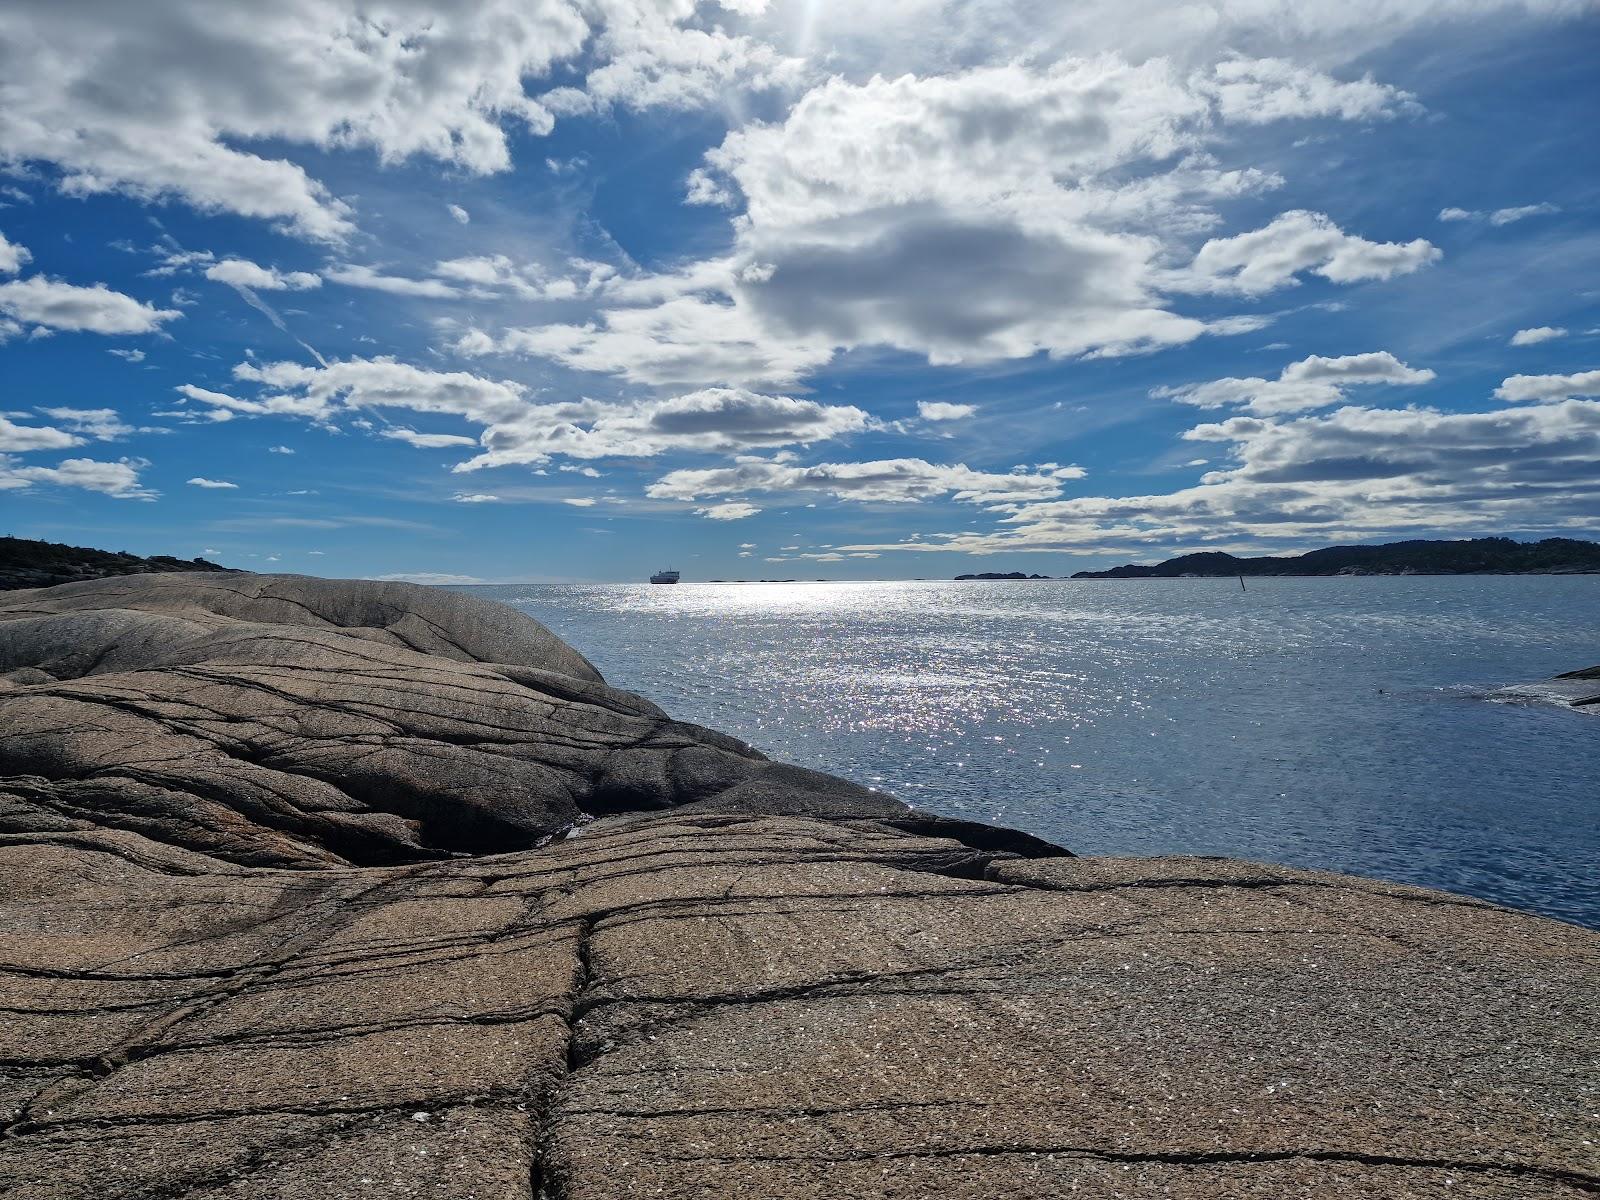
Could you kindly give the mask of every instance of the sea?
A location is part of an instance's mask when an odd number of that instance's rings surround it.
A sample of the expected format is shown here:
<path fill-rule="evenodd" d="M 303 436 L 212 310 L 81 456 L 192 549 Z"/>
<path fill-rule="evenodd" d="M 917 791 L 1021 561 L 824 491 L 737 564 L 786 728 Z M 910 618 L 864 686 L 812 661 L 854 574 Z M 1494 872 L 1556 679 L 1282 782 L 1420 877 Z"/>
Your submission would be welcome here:
<path fill-rule="evenodd" d="M 1216 579 L 1124 581 L 705 583 L 618 585 L 500 585 L 463 588 L 531 614 L 588 656 L 611 683 L 646 695 L 675 716 L 737 735 L 773 757 L 836 773 L 933 812 L 1020 828 L 1086 855 L 1208 854 L 1319 868 L 1441 888 L 1600 929 L 1600 714 L 1562 707 L 1533 688 L 1508 696 L 1501 690 L 1600 663 L 1600 576 L 1479 576 Z"/>

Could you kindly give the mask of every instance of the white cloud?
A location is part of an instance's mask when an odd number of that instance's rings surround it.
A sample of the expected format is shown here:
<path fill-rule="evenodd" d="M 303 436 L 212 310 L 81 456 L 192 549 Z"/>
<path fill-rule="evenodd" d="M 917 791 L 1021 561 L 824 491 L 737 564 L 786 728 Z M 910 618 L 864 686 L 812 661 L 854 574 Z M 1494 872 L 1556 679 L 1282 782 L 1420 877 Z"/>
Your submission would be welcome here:
<path fill-rule="evenodd" d="M 69 407 L 46 407 L 39 410 L 44 415 L 69 427 L 74 433 L 104 441 L 117 440 L 137 432 L 157 432 L 147 427 L 135 427 L 125 422 L 117 411 L 109 408 L 93 409 L 84 409 Z"/>
<path fill-rule="evenodd" d="M 1492 225 L 1501 226 L 1519 221 L 1534 216 L 1551 214 L 1561 211 L 1558 207 L 1549 203 L 1538 203 L 1538 204 L 1501 208 L 1490 213 L 1488 219 Z"/>
<path fill-rule="evenodd" d="M 291 447 L 280 445 L 276 445 L 268 448 L 269 453 L 284 455 L 292 455 L 297 452 Z"/>
<path fill-rule="evenodd" d="M 573 458 L 650 457 L 670 450 L 737 451 L 812 443 L 843 437 L 869 428 L 869 415 L 859 408 L 731 388 L 712 388 L 677 396 L 612 403 L 592 401 L 530 406 L 520 418 L 496 423 L 483 434 L 485 452 L 455 468 L 459 471 L 521 463 L 537 465 L 558 454 Z"/>
<path fill-rule="evenodd" d="M 136 364 L 144 361 L 146 356 L 144 351 L 136 349 L 111 348 L 107 351 L 114 356 L 121 358 L 125 361 Z"/>
<path fill-rule="evenodd" d="M 1387 119 L 1401 113 L 1416 113 L 1422 109 L 1411 94 L 1368 78 L 1344 83 L 1322 72 L 1281 58 L 1255 59 L 1232 58 L 1217 64 L 1209 78 L 1201 76 L 1199 87 L 1213 96 L 1222 119 L 1247 124 L 1263 124 L 1278 120 L 1315 117 L 1354 120 Z"/>
<path fill-rule="evenodd" d="M 1566 337 L 1568 332 L 1565 328 L 1545 326 L 1517 330 L 1508 342 L 1512 346 L 1517 347 L 1533 345 Z"/>
<path fill-rule="evenodd" d="M 463 290 L 437 279 L 417 279 L 385 274 L 367 265 L 345 264 L 324 269 L 322 277 L 330 282 L 347 286 L 406 296 L 437 299 L 454 299 L 464 295 Z"/>
<path fill-rule="evenodd" d="M 500 498 L 496 495 L 483 493 L 456 493 L 451 499 L 457 503 L 474 504 L 498 502 Z"/>
<path fill-rule="evenodd" d="M 288 290 L 307 290 L 320 287 L 323 280 L 318 275 L 307 272 L 295 271 L 286 273 L 238 258 L 229 258 L 211 265 L 204 272 L 205 278 L 232 286 L 271 291 Z"/>
<path fill-rule="evenodd" d="M 24 247 L 9 241 L 4 234 L 0 231 L 0 274 L 16 274 L 32 259 L 31 253 Z"/>
<path fill-rule="evenodd" d="M 432 449 L 458 447 L 476 447 L 478 443 L 477 439 L 460 435 L 420 433 L 407 428 L 392 428 L 382 431 L 381 436 L 388 439 L 403 441 L 416 448 Z"/>
<path fill-rule="evenodd" d="M 1497 398 L 1510 402 L 1547 402 L 1582 396 L 1600 396 L 1600 369 L 1576 374 L 1516 375 L 1506 378 L 1494 393 Z"/>
<path fill-rule="evenodd" d="M 972 405 L 943 402 L 919 401 L 917 405 L 918 414 L 921 419 L 934 422 L 959 420 L 972 416 L 976 411 L 976 407 Z"/>
<path fill-rule="evenodd" d="M 560 301 L 592 296 L 617 272 L 608 264 L 576 259 L 566 264 L 575 274 L 552 276 L 542 268 L 533 264 L 515 262 L 505 254 L 462 256 L 437 262 L 432 269 L 433 276 L 449 281 L 449 286 L 466 285 L 457 289 L 458 294 L 478 298 L 492 298 L 496 292 L 507 292 L 524 299 Z"/>
<path fill-rule="evenodd" d="M 1457 207 L 1443 208 L 1438 215 L 1439 220 L 1449 222 L 1485 221 L 1497 227 L 1517 222 L 1535 216 L 1553 214 L 1561 211 L 1559 206 L 1546 202 L 1527 205 L 1506 207 L 1490 211 L 1468 210 Z"/>
<path fill-rule="evenodd" d="M 1198 485 L 1159 495 L 1073 498 L 1016 507 L 994 532 L 941 533 L 887 545 L 844 546 L 844 550 L 902 550 L 986 554 L 1067 551 L 1166 555 L 1220 540 L 1305 543 L 1390 535 L 1500 532 L 1507 529 L 1572 533 L 1600 527 L 1600 477 L 1592 468 L 1600 458 L 1600 402 L 1569 401 L 1486 413 L 1448 413 L 1429 408 L 1393 410 L 1349 406 L 1325 415 L 1278 421 L 1243 416 L 1192 429 L 1187 438 L 1227 445 L 1233 465 L 1205 474 Z"/>
<path fill-rule="evenodd" d="M 1153 389 L 1151 395 L 1205 408 L 1240 406 L 1257 415 L 1272 415 L 1329 407 L 1344 402 L 1346 389 L 1355 385 L 1416 385 L 1432 381 L 1436 374 L 1430 369 L 1413 369 L 1385 351 L 1331 358 L 1314 355 L 1284 367 L 1276 381 L 1257 377 L 1229 377 L 1198 384 Z"/>
<path fill-rule="evenodd" d="M 26 489 L 40 483 L 64 487 L 74 487 L 121 499 L 152 500 L 157 494 L 140 483 L 139 472 L 150 464 L 145 460 L 126 458 L 113 463 L 87 459 L 66 459 L 54 467 L 22 466 L 12 459 L 0 455 L 0 491 Z"/>
<path fill-rule="evenodd" d="M 187 384 L 177 389 L 187 399 L 219 409 L 250 415 L 270 414 L 296 416 L 322 423 L 347 410 L 366 408 L 400 408 L 416 412 L 454 414 L 481 423 L 513 419 L 527 410 L 523 386 L 511 381 L 494 381 L 466 372 L 432 372 L 384 357 L 338 361 L 315 367 L 290 362 L 238 364 L 232 372 L 238 381 L 262 386 L 267 393 L 257 400 L 242 399 Z"/>
<path fill-rule="evenodd" d="M 1336 283 L 1384 280 L 1415 271 L 1438 260 L 1442 252 L 1422 238 L 1406 243 L 1377 243 L 1343 232 L 1324 214 L 1300 210 L 1283 213 L 1266 226 L 1251 232 L 1206 242 L 1195 257 L 1185 279 L 1180 277 L 1176 285 L 1253 295 L 1294 284 L 1296 275 L 1308 271 Z"/>
<path fill-rule="evenodd" d="M 464 225 L 470 223 L 471 217 L 468 211 L 464 208 L 458 205 L 452 203 L 447 205 L 447 209 L 452 218 L 457 222 Z"/>
<path fill-rule="evenodd" d="M 89 287 L 78 286 L 40 276 L 0 284 L 0 312 L 25 323 L 51 330 L 82 331 L 104 334 L 134 334 L 155 332 L 164 322 L 182 316 L 177 310 L 161 310 L 97 283 Z"/>
<path fill-rule="evenodd" d="M 564 498 L 562 502 L 575 507 L 585 508 L 594 506 L 597 502 L 595 499 L 587 497 L 573 497 L 571 498 Z"/>
<path fill-rule="evenodd" d="M 960 464 L 944 466 L 913 458 L 861 462 L 829 463 L 803 467 L 762 460 L 743 461 L 731 467 L 675 470 L 647 487 L 647 494 L 655 498 L 693 501 L 707 496 L 820 492 L 843 500 L 907 503 L 948 496 L 957 500 L 991 507 L 1059 496 L 1062 482 L 1056 476 L 1019 470 L 1011 473 L 984 473 Z"/>
<path fill-rule="evenodd" d="M 709 28 L 685 27 L 685 21 L 697 8 L 693 1 L 670 3 L 613 3 L 606 5 L 607 19 L 595 42 L 600 65 L 588 71 L 581 87 L 560 87 L 539 97 L 557 115 L 601 111 L 614 107 L 687 109 L 724 101 L 731 91 L 763 91 L 791 86 L 801 78 L 802 62 L 779 52 L 772 45 L 744 35 L 729 35 L 718 21 Z M 766 6 L 758 0 L 719 1 L 724 9 L 757 16 Z"/>
<path fill-rule="evenodd" d="M 817 339 L 773 337 L 748 309 L 728 301 L 680 295 L 651 307 L 607 309 L 585 325 L 558 324 L 509 329 L 497 339 L 474 330 L 456 343 L 456 351 L 471 356 L 495 353 L 549 358 L 575 370 L 617 375 L 640 384 L 666 386 L 717 383 L 730 385 L 791 382 L 832 358 L 832 348 Z"/>
<path fill-rule="evenodd" d="M 685 105 L 719 101 L 724 87 L 761 87 L 786 80 L 784 59 L 768 46 L 697 20 L 696 4 L 682 0 L 461 0 L 446 6 L 402 2 L 377 10 L 356 0 L 307 0 L 239 7 L 174 0 L 143 0 L 137 5 L 11 5 L 0 8 L 0 78 L 7 82 L 7 101 L 0 115 L 0 159 L 54 163 L 62 190 L 77 196 L 115 191 L 146 198 L 177 198 L 196 208 L 263 219 L 302 237 L 335 241 L 352 233 L 354 210 L 296 163 L 271 155 L 270 144 L 373 151 L 386 164 L 421 156 L 476 176 L 506 170 L 511 162 L 509 131 L 549 132 L 555 107 Z M 548 105 L 536 97 L 539 81 L 569 63 L 586 73 L 582 91 L 565 87 Z"/>
<path fill-rule="evenodd" d="M 185 481 L 188 484 L 203 489 L 238 489 L 238 484 L 226 481 L 214 480 L 203 477 L 193 477 Z"/>
<path fill-rule="evenodd" d="M 650 457 L 671 450 L 742 451 L 808 444 L 842 437 L 871 428 L 871 419 L 863 409 L 735 388 L 711 388 L 674 396 L 612 401 L 581 399 L 558 403 L 538 403 L 521 384 L 462 372 L 437 372 L 381 358 L 345 360 L 314 367 L 293 363 L 241 363 L 233 369 L 237 380 L 260 387 L 259 398 L 243 398 L 192 385 L 181 385 L 179 394 L 215 414 L 298 416 L 324 425 L 357 409 L 396 409 L 458 416 L 484 429 L 481 437 L 390 428 L 379 435 L 427 448 L 482 446 L 481 453 L 456 467 L 457 472 L 509 465 L 540 465 L 554 458 Z"/>
<path fill-rule="evenodd" d="M 650 385 L 785 384 L 825 364 L 840 350 L 885 345 L 943 364 L 1022 358 L 1130 354 L 1261 327 L 1264 317 L 1200 319 L 1173 311 L 1170 294 L 1197 291 L 1262 291 L 1294 282 L 1295 272 L 1314 269 L 1335 283 L 1392 277 L 1438 256 L 1428 243 L 1384 244 L 1345 234 L 1319 214 L 1297 214 L 1310 223 L 1287 269 L 1267 270 L 1250 245 L 1211 244 L 1212 274 L 1175 271 L 1165 264 L 1187 258 L 1191 238 L 1218 223 L 1217 203 L 1281 185 L 1271 171 L 1221 168 L 1207 153 L 1230 122 L 1313 116 L 1361 120 L 1390 115 L 1410 103 L 1401 92 L 1369 80 L 1348 83 L 1280 60 L 1231 59 L 1215 69 L 1188 71 L 1162 59 L 1134 65 L 1109 55 L 1039 66 L 1016 62 L 937 75 L 831 79 L 807 92 L 780 122 L 747 124 L 730 132 L 691 176 L 689 200 L 737 206 L 731 252 L 670 274 L 613 280 L 600 293 L 604 306 L 589 321 L 466 333 L 455 345 L 461 354 L 525 354 Z M 1292 231 L 1280 223 L 1248 237 L 1280 239 Z"/>
<path fill-rule="evenodd" d="M 697 508 L 693 512 L 712 520 L 723 521 L 740 520 L 759 514 L 762 510 L 754 505 L 740 501 L 730 501 Z"/>
<path fill-rule="evenodd" d="M 85 439 L 67 431 L 47 426 L 19 426 L 0 414 L 0 454 L 11 452 L 25 452 L 49 449 L 64 449 L 83 444 Z"/>

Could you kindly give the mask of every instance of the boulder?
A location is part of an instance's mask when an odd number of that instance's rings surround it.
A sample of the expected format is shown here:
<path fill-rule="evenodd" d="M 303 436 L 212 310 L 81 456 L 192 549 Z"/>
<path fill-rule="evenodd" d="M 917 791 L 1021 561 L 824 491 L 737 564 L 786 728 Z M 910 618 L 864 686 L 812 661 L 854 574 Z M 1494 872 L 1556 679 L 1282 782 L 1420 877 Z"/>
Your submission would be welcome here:
<path fill-rule="evenodd" d="M 535 622 L 470 598 L 400 586 L 232 576 L 80 585 L 12 595 L 0 617 L 0 798 L 0 1193 L 36 1200 L 295 1200 L 393 1196 L 488 1200 L 620 1200 L 624 1197 L 1580 1197 L 1600 1188 L 1593 1119 L 1600 942 L 1591 932 L 1444 893 L 1232 860 L 1076 858 L 1025 835 L 931 817 L 843 781 L 780 764 L 618 690 Z"/>

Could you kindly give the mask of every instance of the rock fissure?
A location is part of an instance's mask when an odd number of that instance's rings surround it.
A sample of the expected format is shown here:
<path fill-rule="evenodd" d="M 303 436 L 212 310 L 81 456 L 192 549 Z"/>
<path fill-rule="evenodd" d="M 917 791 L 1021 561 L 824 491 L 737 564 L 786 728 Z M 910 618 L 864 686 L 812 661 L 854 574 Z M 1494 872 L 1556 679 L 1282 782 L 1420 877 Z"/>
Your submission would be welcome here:
<path fill-rule="evenodd" d="M 1600 1173 L 1590 1131 L 1600 959 L 1593 934 L 1468 900 L 1317 873 L 1216 859 L 1077 859 L 1026 834 L 937 817 L 840 779 L 780 763 L 608 686 L 585 660 L 533 621 L 465 595 L 399 585 L 242 576 L 127 576 L 0 598 L 0 659 L 32 682 L 0 692 L 0 1188 L 36 1200 L 198 1200 L 347 1195 L 615 1200 L 642 1195 L 859 1197 L 1031 1195 L 1429 1197 L 1454 1178 L 1476 1198 L 1590 1194 Z"/>

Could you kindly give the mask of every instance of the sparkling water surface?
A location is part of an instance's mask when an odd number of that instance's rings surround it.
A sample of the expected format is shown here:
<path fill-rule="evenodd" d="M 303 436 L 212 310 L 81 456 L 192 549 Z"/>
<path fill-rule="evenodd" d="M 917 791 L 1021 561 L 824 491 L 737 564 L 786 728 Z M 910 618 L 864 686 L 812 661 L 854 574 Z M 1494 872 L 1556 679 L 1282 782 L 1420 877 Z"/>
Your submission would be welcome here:
<path fill-rule="evenodd" d="M 461 589 L 508 603 L 539 619 L 589 657 L 613 684 L 643 693 L 676 716 L 740 736 L 774 757 L 828 770 L 937 812 L 1022 828 L 1084 854 L 1217 854 L 1339 870 L 1452 890 L 1600 928 L 1600 717 L 1533 700 L 1487 700 L 1494 689 L 1600 663 L 1600 577 L 1326 578 L 1237 580 L 494 586 Z"/>

